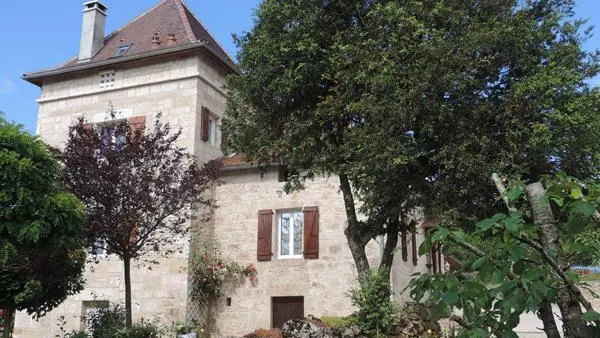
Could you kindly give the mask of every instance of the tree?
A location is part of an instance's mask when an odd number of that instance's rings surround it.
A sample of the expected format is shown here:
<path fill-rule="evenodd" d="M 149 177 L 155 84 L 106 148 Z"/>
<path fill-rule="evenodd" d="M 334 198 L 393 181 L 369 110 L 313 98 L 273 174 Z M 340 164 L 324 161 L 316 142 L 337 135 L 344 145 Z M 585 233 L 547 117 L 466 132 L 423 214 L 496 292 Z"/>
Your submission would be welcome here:
<path fill-rule="evenodd" d="M 444 275 L 422 275 L 411 282 L 411 296 L 421 302 L 429 292 L 428 299 L 432 302 L 438 316 L 451 313 L 453 309 L 461 309 L 463 317 L 451 316 L 465 329 L 461 336 L 471 336 L 476 333 L 485 336 L 517 337 L 513 330 L 519 322 L 519 316 L 524 312 L 537 312 L 543 322 L 547 337 L 560 338 L 550 304 L 556 303 L 560 309 L 565 337 L 591 337 L 600 334 L 600 316 L 580 290 L 590 287 L 568 268 L 573 256 L 594 252 L 594 245 L 569 241 L 567 235 L 587 231 L 599 231 L 598 197 L 600 197 L 600 187 L 597 181 L 584 183 L 560 173 L 555 177 L 532 183 L 513 182 L 509 190 L 505 190 L 502 183 L 498 184 L 509 210 L 477 223 L 475 235 L 494 241 L 495 246 L 481 247 L 473 244 L 473 235 L 468 235 L 460 230 L 441 226 L 431 233 L 420 249 L 425 253 L 434 244 L 456 244 L 473 253 L 473 258 L 466 262 L 466 270 Z"/>
<path fill-rule="evenodd" d="M 88 124 L 82 119 L 72 126 L 62 155 L 65 166 L 64 185 L 86 204 L 87 223 L 86 227 L 88 244 L 94 249 L 99 249 L 119 257 L 124 264 L 125 301 L 128 327 L 131 326 L 131 283 L 130 270 L 132 260 L 141 260 L 147 263 L 156 263 L 148 253 L 166 256 L 178 250 L 177 244 L 188 231 L 188 222 L 202 206 L 209 206 L 212 202 L 202 194 L 213 184 L 219 166 L 218 162 L 212 161 L 200 166 L 186 149 L 176 144 L 182 130 L 172 132 L 168 123 L 161 123 L 159 114 L 154 122 L 153 128 L 144 134 L 143 125 L 122 122 L 108 123 L 97 126 Z"/>
<path fill-rule="evenodd" d="M 400 230 L 408 229 L 407 216 L 418 206 L 425 208 L 427 217 L 435 219 L 447 218 L 456 224 L 468 227 L 474 219 L 488 217 L 499 210 L 496 188 L 487 179 L 494 172 L 536 181 L 542 176 L 562 169 L 579 178 L 596 176 L 600 167 L 599 90 L 590 88 L 584 81 L 598 73 L 598 53 L 582 52 L 581 44 L 589 34 L 581 20 L 573 20 L 573 1 L 559 0 L 442 2 L 431 0 L 402 2 L 389 0 L 343 1 L 304 0 L 289 2 L 266 0 L 259 7 L 253 29 L 237 38 L 240 75 L 233 75 L 228 82 L 231 95 L 224 124 L 231 148 L 262 164 L 280 161 L 298 174 L 287 189 L 301 188 L 303 181 L 318 175 L 338 175 L 346 209 L 347 223 L 345 234 L 359 273 L 368 273 L 369 267 L 364 248 L 375 235 L 388 234 L 381 266 L 389 269 Z M 368 217 L 363 223 L 356 215 L 359 211 Z M 363 202 L 360 211 L 356 207 L 356 200 Z"/>
<path fill-rule="evenodd" d="M 75 294 L 83 289 L 84 281 L 82 276 L 85 264 L 84 234 L 84 207 L 77 198 L 60 187 L 59 182 L 61 170 L 55 155 L 40 139 L 25 132 L 20 125 L 7 122 L 0 114 L 0 291 L 0 308 L 4 309 L 5 328 L 2 337 L 11 337 L 16 310 L 26 310 L 31 316 L 40 317 L 60 304 L 69 295 Z"/>

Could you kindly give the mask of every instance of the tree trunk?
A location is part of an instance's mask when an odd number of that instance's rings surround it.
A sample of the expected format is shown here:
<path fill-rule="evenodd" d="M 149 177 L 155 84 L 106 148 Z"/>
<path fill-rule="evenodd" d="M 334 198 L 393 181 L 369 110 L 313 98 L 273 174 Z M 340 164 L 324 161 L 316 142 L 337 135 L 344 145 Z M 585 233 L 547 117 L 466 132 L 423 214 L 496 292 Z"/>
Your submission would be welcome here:
<path fill-rule="evenodd" d="M 346 175 L 339 174 L 340 186 L 343 196 L 348 225 L 344 232 L 346 236 L 350 250 L 352 254 L 357 270 L 359 277 L 368 274 L 370 269 L 368 260 L 365 251 L 365 247 L 368 241 L 365 243 L 361 232 L 360 225 L 357 218 L 355 205 L 350 183 Z"/>
<path fill-rule="evenodd" d="M 124 268 L 125 292 L 125 298 L 126 320 L 126 327 L 132 327 L 132 308 L 131 285 L 131 278 L 130 271 L 131 265 L 130 267 L 131 259 L 129 258 L 123 258 Z"/>
<path fill-rule="evenodd" d="M 379 270 L 383 273 L 383 276 L 388 280 L 390 280 L 391 268 L 393 263 L 394 253 L 396 249 L 398 243 L 399 235 L 399 227 L 397 222 L 393 224 L 390 224 L 386 238 L 385 246 L 382 254 L 381 261 L 379 266 Z"/>
<path fill-rule="evenodd" d="M 4 308 L 5 313 L 4 314 L 4 328 L 2 334 L 2 338 L 11 338 L 14 329 L 14 325 L 16 310 L 13 308 Z"/>
<path fill-rule="evenodd" d="M 566 266 L 565 259 L 560 247 L 559 242 L 557 225 L 550 204 L 540 201 L 545 192 L 543 186 L 539 181 L 526 186 L 526 194 L 529 202 L 532 208 L 532 214 L 534 222 L 539 228 L 540 242 L 541 246 L 548 250 L 558 252 L 557 261 L 561 267 Z M 575 295 L 571 294 L 566 286 L 558 288 L 557 301 L 561 314 L 563 322 L 563 331 L 566 338 L 586 338 L 590 337 L 586 323 L 581 316 L 583 315 L 580 304 Z"/>
<path fill-rule="evenodd" d="M 559 331 L 557 327 L 551 305 L 550 301 L 543 301 L 538 312 L 538 316 L 542 321 L 544 325 L 543 329 L 547 337 L 548 338 L 561 338 Z"/>

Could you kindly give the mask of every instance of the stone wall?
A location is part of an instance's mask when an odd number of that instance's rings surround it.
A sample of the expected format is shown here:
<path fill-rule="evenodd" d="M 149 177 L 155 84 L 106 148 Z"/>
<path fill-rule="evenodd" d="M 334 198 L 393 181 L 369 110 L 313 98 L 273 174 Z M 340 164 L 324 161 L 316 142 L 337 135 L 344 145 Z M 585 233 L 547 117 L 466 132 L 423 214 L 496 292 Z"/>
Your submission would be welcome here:
<path fill-rule="evenodd" d="M 283 183 L 279 182 L 276 169 L 262 174 L 256 169 L 226 172 L 223 178 L 226 183 L 216 188 L 216 195 L 219 206 L 214 213 L 215 235 L 225 255 L 240 263 L 256 265 L 259 278 L 253 283 L 248 282 L 233 293 L 222 297 L 218 306 L 217 325 L 222 336 L 242 335 L 258 328 L 272 328 L 271 297 L 290 296 L 304 296 L 304 315 L 325 316 L 343 316 L 351 314 L 354 310 L 347 295 L 348 291 L 357 285 L 357 275 L 354 263 L 343 232 L 346 225 L 345 211 L 337 177 L 320 178 L 308 183 L 305 190 L 286 195 L 282 191 Z M 259 210 L 272 209 L 275 213 L 281 210 L 298 209 L 309 206 L 318 206 L 320 215 L 319 260 L 293 259 L 278 259 L 276 253 L 271 261 L 257 262 L 257 215 Z M 422 261 L 417 268 L 413 266 L 411 258 L 405 264 L 400 257 L 396 259 L 394 278 L 395 289 L 399 299 L 411 272 L 425 268 Z M 376 267 L 380 259 L 380 246 L 374 239 L 369 245 L 367 251 L 371 266 Z M 273 221 L 273 252 L 277 253 L 277 222 Z M 227 297 L 231 298 L 231 306 L 226 305 Z"/>
<path fill-rule="evenodd" d="M 200 112 L 202 106 L 206 106 L 220 119 L 223 115 L 226 99 L 223 89 L 225 72 L 210 56 L 202 54 L 180 58 L 166 59 L 152 64 L 133 66 L 114 66 L 114 86 L 101 89 L 99 71 L 47 82 L 42 85 L 37 126 L 37 133 L 52 146 L 62 147 L 66 139 L 68 126 L 83 114 L 89 122 L 97 123 L 105 120 L 107 108 L 111 107 L 120 113 L 116 118 L 125 118 L 133 116 L 146 116 L 147 127 L 151 127 L 155 114 L 161 112 L 163 121 L 172 123 L 173 130 L 183 128 L 179 143 L 195 154 L 202 161 L 222 156 L 218 144 L 210 145 L 200 140 Z M 160 264 L 149 270 L 143 267 L 132 269 L 133 319 L 150 318 L 158 314 L 164 323 L 184 320 L 187 298 L 187 273 L 189 242 L 189 236 L 178 243 L 182 253 L 167 259 L 159 259 Z M 108 259 L 101 259 L 99 264 L 88 265 L 85 275 L 87 282 L 87 288 L 76 296 L 70 297 L 59 307 L 37 322 L 24 313 L 17 314 L 15 326 L 15 338 L 54 337 L 58 333 L 57 320 L 60 315 L 65 316 L 68 330 L 81 328 L 80 318 L 86 302 L 95 299 L 121 303 L 124 299 L 124 291 L 122 262 L 115 257 Z M 221 139 L 217 128 L 217 140 Z"/>

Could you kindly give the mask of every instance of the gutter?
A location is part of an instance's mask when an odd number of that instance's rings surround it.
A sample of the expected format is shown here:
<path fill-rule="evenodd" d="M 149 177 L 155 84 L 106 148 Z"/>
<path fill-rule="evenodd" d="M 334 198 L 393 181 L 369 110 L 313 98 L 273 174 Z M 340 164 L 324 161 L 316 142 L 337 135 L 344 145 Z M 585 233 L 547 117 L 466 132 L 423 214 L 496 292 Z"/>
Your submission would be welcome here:
<path fill-rule="evenodd" d="M 228 67 L 232 71 L 237 74 L 240 74 L 239 70 L 229 64 L 225 58 L 217 53 L 205 42 L 194 42 L 194 43 L 183 46 L 173 48 L 157 50 L 142 54 L 108 59 L 103 61 L 82 63 L 71 67 L 51 70 L 46 70 L 23 74 L 22 79 L 36 85 L 40 86 L 39 80 L 49 77 L 76 72 L 132 61 L 181 52 L 201 48 L 205 48 L 211 54 Z"/>

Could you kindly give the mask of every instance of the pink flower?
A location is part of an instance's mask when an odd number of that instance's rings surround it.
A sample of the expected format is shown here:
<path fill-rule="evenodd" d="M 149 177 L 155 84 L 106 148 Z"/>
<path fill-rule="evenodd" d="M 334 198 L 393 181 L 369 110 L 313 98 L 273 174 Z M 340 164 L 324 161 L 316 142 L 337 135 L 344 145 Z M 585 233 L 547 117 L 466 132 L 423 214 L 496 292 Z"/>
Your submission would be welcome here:
<path fill-rule="evenodd" d="M 254 281 L 254 277 L 252 276 L 250 277 L 249 278 L 250 281 Z"/>

